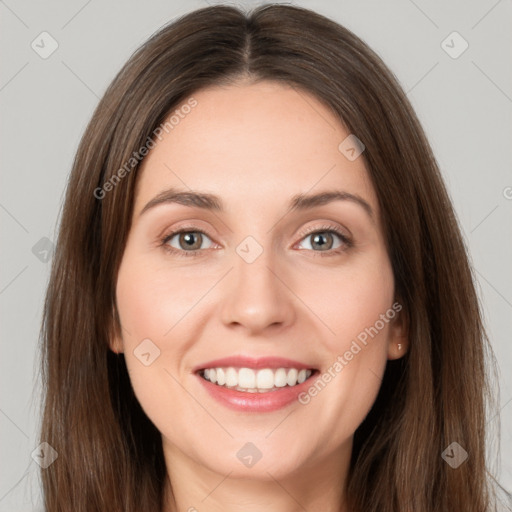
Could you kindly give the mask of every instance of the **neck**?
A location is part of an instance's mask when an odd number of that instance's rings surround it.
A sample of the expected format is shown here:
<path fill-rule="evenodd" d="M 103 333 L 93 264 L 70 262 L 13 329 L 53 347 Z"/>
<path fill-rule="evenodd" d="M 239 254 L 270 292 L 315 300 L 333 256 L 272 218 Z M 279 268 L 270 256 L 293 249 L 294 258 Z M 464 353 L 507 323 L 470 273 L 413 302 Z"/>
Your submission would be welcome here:
<path fill-rule="evenodd" d="M 181 452 L 172 449 L 172 456 L 166 451 L 167 479 L 164 497 L 164 512 L 231 512 L 238 511 L 243 507 L 244 512 L 254 512 L 264 510 L 268 512 L 299 512 L 307 510 L 321 510 L 325 512 L 348 512 L 345 502 L 344 490 L 348 473 L 351 449 L 351 445 L 343 448 L 343 452 L 337 452 L 328 460 L 318 460 L 314 463 L 284 476 L 272 475 L 272 471 L 262 471 L 253 477 L 235 475 L 234 471 L 223 474 L 217 473 L 191 460 Z"/>

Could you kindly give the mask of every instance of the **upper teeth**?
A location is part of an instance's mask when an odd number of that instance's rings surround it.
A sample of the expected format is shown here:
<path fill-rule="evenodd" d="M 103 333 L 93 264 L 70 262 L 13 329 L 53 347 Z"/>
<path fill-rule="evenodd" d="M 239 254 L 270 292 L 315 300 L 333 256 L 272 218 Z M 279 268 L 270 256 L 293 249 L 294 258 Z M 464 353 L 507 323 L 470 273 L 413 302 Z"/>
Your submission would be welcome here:
<path fill-rule="evenodd" d="M 276 388 L 280 388 L 286 386 L 294 386 L 303 382 L 312 375 L 312 370 L 289 368 L 283 368 L 273 369 L 267 368 L 256 370 L 249 368 L 237 368 L 230 367 L 226 368 L 211 368 L 203 370 L 203 377 L 207 380 L 218 385 L 237 389 L 241 391 L 254 392 L 264 392 Z"/>

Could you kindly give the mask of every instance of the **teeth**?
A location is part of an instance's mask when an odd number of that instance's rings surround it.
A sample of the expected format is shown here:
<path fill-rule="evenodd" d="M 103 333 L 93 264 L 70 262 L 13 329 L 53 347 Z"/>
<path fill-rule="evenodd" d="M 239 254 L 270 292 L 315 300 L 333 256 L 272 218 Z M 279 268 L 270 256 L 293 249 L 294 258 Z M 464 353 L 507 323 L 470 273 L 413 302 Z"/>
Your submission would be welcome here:
<path fill-rule="evenodd" d="M 256 370 L 249 368 L 237 368 L 229 367 L 227 368 L 211 368 L 203 370 L 203 377 L 212 383 L 241 391 L 252 393 L 262 393 L 275 390 L 286 386 L 294 386 L 302 383 L 311 376 L 312 370 L 289 368 L 283 368 L 273 369 L 267 368 Z"/>
<path fill-rule="evenodd" d="M 225 373 L 226 375 L 226 386 L 229 387 L 237 386 L 238 384 L 238 372 L 233 368 L 228 368 Z"/>
<path fill-rule="evenodd" d="M 293 369 L 288 370 L 287 377 L 287 383 L 290 387 L 291 386 L 295 385 L 297 381 L 298 371 L 298 370 L 291 368 Z"/>
<path fill-rule="evenodd" d="M 282 387 L 286 386 L 287 382 L 287 371 L 283 368 L 279 368 L 275 373 L 274 377 L 275 381 L 275 386 L 278 387 Z"/>
<path fill-rule="evenodd" d="M 238 373 L 238 385 L 243 388 L 251 389 L 256 387 L 256 375 L 254 370 L 247 368 L 241 368 Z"/>
<path fill-rule="evenodd" d="M 258 371 L 256 375 L 257 379 L 257 388 L 262 389 L 270 389 L 274 387 L 274 372 L 270 369 L 263 369 Z"/>

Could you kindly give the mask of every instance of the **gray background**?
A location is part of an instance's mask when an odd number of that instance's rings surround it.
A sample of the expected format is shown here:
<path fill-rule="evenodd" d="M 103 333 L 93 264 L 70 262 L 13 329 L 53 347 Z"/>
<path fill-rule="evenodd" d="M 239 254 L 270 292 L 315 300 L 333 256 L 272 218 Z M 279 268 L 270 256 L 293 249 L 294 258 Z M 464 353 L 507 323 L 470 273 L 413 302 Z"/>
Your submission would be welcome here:
<path fill-rule="evenodd" d="M 216 2 L 151 0 L 146 2 L 111 0 L 34 1 L 0 0 L 1 46 L 0 108 L 2 152 L 0 215 L 2 243 L 0 281 L 1 331 L 0 416 L 0 512 L 41 510 L 37 465 L 30 455 L 38 444 L 40 389 L 38 378 L 38 336 L 44 292 L 49 273 L 48 239 L 53 241 L 65 185 L 77 144 L 100 96 L 132 52 L 161 26 L 179 15 Z M 311 0 L 292 3 L 314 9 L 348 27 L 375 49 L 400 80 L 418 114 L 430 140 L 451 194 L 475 268 L 487 326 L 500 368 L 500 404 L 502 420 L 501 465 L 495 468 L 503 485 L 512 490 L 512 343 L 510 339 L 512 311 L 512 222 L 511 126 L 512 122 L 512 2 L 508 0 L 453 1 L 399 0 L 385 2 Z M 33 41 L 46 51 L 51 48 L 48 36 L 38 36 L 45 30 L 59 43 L 55 52 L 44 60 L 30 45 Z M 452 37 L 441 43 L 455 30 L 468 42 L 469 48 L 456 59 L 447 54 L 460 51 L 462 42 Z M 498 436 L 494 435 L 491 456 L 498 450 Z M 239 2 L 249 7 L 259 2 Z"/>

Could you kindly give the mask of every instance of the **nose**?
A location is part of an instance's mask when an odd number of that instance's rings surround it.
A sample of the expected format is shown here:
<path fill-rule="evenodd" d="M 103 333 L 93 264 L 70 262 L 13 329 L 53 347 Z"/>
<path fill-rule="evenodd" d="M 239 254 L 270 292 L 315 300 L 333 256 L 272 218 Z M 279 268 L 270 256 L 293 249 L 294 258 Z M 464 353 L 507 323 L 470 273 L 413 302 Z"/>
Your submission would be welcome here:
<path fill-rule="evenodd" d="M 278 264 L 276 256 L 269 250 L 265 249 L 255 260 L 250 263 L 234 252 L 234 267 L 227 277 L 224 292 L 225 299 L 222 306 L 221 315 L 223 324 L 231 328 L 236 325 L 240 329 L 244 328 L 248 334 L 260 334 L 270 329 L 277 330 L 293 323 L 296 313 L 294 305 L 293 283 L 290 282 L 289 273 Z"/>

